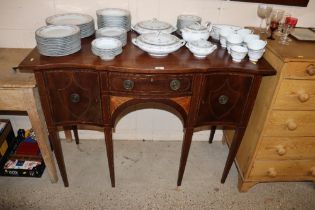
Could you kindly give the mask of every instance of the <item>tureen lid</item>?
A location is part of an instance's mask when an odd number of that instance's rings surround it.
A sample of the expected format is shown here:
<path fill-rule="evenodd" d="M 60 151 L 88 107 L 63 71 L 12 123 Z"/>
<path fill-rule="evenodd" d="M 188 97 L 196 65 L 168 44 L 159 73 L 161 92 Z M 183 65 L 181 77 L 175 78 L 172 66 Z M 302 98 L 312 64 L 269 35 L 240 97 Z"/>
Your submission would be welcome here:
<path fill-rule="evenodd" d="M 152 45 L 156 45 L 160 46 L 171 45 L 177 43 L 179 40 L 180 39 L 175 36 L 167 33 L 163 33 L 158 32 L 154 33 L 148 33 L 140 35 L 138 38 L 139 41 Z"/>
<path fill-rule="evenodd" d="M 152 30 L 163 30 L 167 29 L 171 27 L 171 24 L 170 24 L 166 22 L 160 21 L 154 18 L 155 19 L 150 20 L 142 21 L 138 23 L 137 22 L 138 27 L 145 29 Z"/>
<path fill-rule="evenodd" d="M 212 43 L 206 40 L 200 39 L 202 40 L 197 40 L 190 42 L 189 41 L 189 45 L 194 46 L 192 47 L 203 48 L 210 48 L 214 45 Z"/>
<path fill-rule="evenodd" d="M 196 31 L 203 31 L 208 29 L 204 26 L 198 23 L 193 23 L 195 24 L 188 25 L 187 27 L 189 30 Z"/>

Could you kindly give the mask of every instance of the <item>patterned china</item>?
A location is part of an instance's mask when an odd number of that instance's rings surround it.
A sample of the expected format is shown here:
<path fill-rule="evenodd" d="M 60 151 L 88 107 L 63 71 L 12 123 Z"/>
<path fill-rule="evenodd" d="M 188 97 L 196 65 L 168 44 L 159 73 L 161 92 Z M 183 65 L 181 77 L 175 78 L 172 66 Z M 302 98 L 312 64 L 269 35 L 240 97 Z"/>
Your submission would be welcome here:
<path fill-rule="evenodd" d="M 158 32 L 169 33 L 173 33 L 177 29 L 170 24 L 166 22 L 160 21 L 154 18 L 155 19 L 142 21 L 138 23 L 134 26 L 131 28 L 139 34 L 151 33 Z"/>
<path fill-rule="evenodd" d="M 180 39 L 173 35 L 166 33 L 146 33 L 132 39 L 132 43 L 144 51 L 149 53 L 149 55 L 156 57 L 163 57 L 177 50 L 185 44 L 185 41 Z"/>
<path fill-rule="evenodd" d="M 113 38 L 105 37 L 101 37 L 92 41 L 91 46 L 92 53 L 98 56 L 103 60 L 110 61 L 108 60 L 112 60 L 118 55 L 122 52 L 122 44 L 120 40 Z"/>
<path fill-rule="evenodd" d="M 121 41 L 123 46 L 125 46 L 127 43 L 127 31 L 125 29 L 117 27 L 107 27 L 99 29 L 96 32 L 96 38 L 103 37 L 110 37 L 115 38 Z"/>
<path fill-rule="evenodd" d="M 195 24 L 190 25 L 185 28 L 181 29 L 182 36 L 185 41 L 189 42 L 202 39 L 205 40 L 206 40 L 209 38 L 211 29 L 211 25 L 209 22 L 206 27 L 198 23 L 193 23 Z"/>
<path fill-rule="evenodd" d="M 215 45 L 208 41 L 204 40 L 194 40 L 196 41 L 188 42 L 186 45 L 187 48 L 193 53 L 195 57 L 200 58 L 204 58 L 208 55 L 212 53 L 216 48 L 217 50 L 217 45 Z"/>
<path fill-rule="evenodd" d="M 177 18 L 177 32 L 180 36 L 181 35 L 181 31 L 179 31 L 183 28 L 185 28 L 195 23 L 197 23 L 201 24 L 201 19 L 202 21 L 201 17 L 195 15 L 191 15 L 183 14 L 184 15 L 179 15 Z"/>
<path fill-rule="evenodd" d="M 130 31 L 131 27 L 131 18 L 130 11 L 122 9 L 116 8 L 104 8 L 106 9 L 101 9 L 96 11 L 97 19 L 97 23 L 99 30 L 100 28 L 109 27 L 118 27 L 123 28 L 127 31 Z"/>

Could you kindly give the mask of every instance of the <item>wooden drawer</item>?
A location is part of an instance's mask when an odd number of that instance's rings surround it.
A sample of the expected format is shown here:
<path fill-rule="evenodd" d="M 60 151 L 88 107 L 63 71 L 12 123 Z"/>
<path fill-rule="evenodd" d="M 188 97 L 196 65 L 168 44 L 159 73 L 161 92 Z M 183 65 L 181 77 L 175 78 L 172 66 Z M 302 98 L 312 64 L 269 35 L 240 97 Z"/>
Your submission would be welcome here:
<path fill-rule="evenodd" d="M 71 123 L 80 123 L 103 124 L 100 94 L 99 76 L 97 72 L 86 70 L 57 70 L 53 71 L 49 71 L 45 72 L 46 87 L 50 103 L 51 111 L 53 119 L 56 124 Z"/>
<path fill-rule="evenodd" d="M 268 181 L 287 180 L 315 180 L 315 160 L 294 160 L 272 161 L 262 161 L 256 160 L 249 176 L 250 179 L 259 181 L 260 180 Z"/>
<path fill-rule="evenodd" d="M 291 62 L 293 63 L 288 63 L 283 70 L 284 76 L 284 78 L 301 79 L 315 79 L 315 63 L 304 62 L 300 62 L 296 63 L 297 62 Z"/>
<path fill-rule="evenodd" d="M 287 79 L 282 81 L 276 100 L 274 106 L 274 108 L 278 109 L 295 110 L 315 110 L 315 81 L 311 80 L 293 80 Z"/>
<path fill-rule="evenodd" d="M 135 93 L 143 95 L 148 94 L 152 94 L 163 95 L 165 94 L 170 95 L 174 94 L 175 95 L 190 95 L 192 90 L 191 91 L 192 85 L 192 75 L 177 75 L 173 74 L 169 75 L 147 75 L 137 74 L 115 73 L 109 73 L 109 91 L 114 92 L 127 94 L 125 93 Z"/>
<path fill-rule="evenodd" d="M 291 136 L 315 136 L 315 111 L 272 111 L 267 119 L 267 123 L 265 127 L 263 135 L 266 136 L 286 136 L 284 137 Z"/>
<path fill-rule="evenodd" d="M 262 160 L 282 160 L 293 159 L 297 160 L 304 159 L 315 159 L 315 137 L 263 137 L 261 144 L 260 144 L 256 158 Z"/>

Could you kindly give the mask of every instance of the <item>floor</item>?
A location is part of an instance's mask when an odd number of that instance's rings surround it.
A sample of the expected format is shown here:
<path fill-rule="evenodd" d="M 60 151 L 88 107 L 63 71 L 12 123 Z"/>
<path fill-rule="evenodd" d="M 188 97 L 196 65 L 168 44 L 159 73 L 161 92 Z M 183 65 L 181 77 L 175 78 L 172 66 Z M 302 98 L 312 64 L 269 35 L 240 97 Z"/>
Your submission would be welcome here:
<path fill-rule="evenodd" d="M 100 209 L 104 210 L 127 209 L 164 209 L 188 209 L 192 210 L 205 209 L 217 209 L 221 210 L 232 209 L 246 210 L 251 209 L 269 209 L 303 210 L 315 208 L 315 188 L 313 183 L 306 182 L 278 183 L 267 183 L 255 185 L 248 193 L 239 193 L 237 189 L 237 172 L 235 167 L 233 166 L 225 184 L 220 184 L 221 175 L 227 154 L 227 147 L 220 142 L 214 142 L 211 146 L 206 142 L 193 142 L 182 185 L 179 189 L 176 185 L 177 174 L 181 142 L 139 141 L 114 141 L 115 152 L 116 188 L 111 188 L 105 152 L 104 142 L 99 140 L 81 140 L 81 144 L 77 147 L 74 142 L 68 143 L 62 141 L 70 186 L 67 188 L 63 187 L 62 180 L 55 184 L 50 183 L 47 172 L 40 178 L 0 177 L 0 210 L 15 209 L 31 210 L 40 209 L 73 209 L 77 210 L 84 209 Z"/>

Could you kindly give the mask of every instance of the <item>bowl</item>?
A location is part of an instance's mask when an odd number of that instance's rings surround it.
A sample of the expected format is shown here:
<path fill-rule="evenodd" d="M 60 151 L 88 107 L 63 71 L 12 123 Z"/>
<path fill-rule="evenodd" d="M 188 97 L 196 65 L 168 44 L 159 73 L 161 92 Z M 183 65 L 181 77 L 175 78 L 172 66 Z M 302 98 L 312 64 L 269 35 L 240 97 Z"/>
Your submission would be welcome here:
<path fill-rule="evenodd" d="M 113 60 L 115 57 L 116 56 L 122 52 L 122 43 L 120 40 L 113 38 L 106 37 L 102 37 L 94 39 L 91 44 L 91 49 L 93 53 L 94 54 L 98 56 L 103 60 Z"/>
<path fill-rule="evenodd" d="M 252 50 L 259 50 L 264 49 L 267 43 L 268 42 L 258 39 L 259 40 L 255 39 L 257 40 L 253 39 L 255 40 L 251 40 L 247 43 L 247 47 Z"/>
<path fill-rule="evenodd" d="M 255 63 L 262 57 L 265 51 L 265 49 L 257 50 L 248 49 L 248 52 L 249 60 Z"/>
<path fill-rule="evenodd" d="M 260 36 L 259 38 L 259 35 L 255 34 L 249 34 L 245 36 L 243 40 L 244 45 L 246 45 L 246 47 L 248 43 L 253 40 L 259 40 Z"/>
<path fill-rule="evenodd" d="M 233 46 L 241 46 L 243 42 L 243 39 L 241 35 L 237 34 L 230 34 L 227 38 L 226 44 L 228 52 L 229 54 L 230 52 L 230 47 Z"/>
<path fill-rule="evenodd" d="M 208 41 L 204 40 L 195 40 L 197 41 L 188 42 L 186 45 L 187 48 L 193 53 L 195 57 L 200 58 L 204 58 L 208 55 L 212 53 L 216 48 L 217 50 L 217 45 L 215 45 Z"/>
<path fill-rule="evenodd" d="M 227 38 L 228 36 L 235 33 L 235 31 L 233 29 L 229 28 L 222 28 L 220 31 L 220 43 L 223 48 L 226 48 L 226 44 Z"/>

